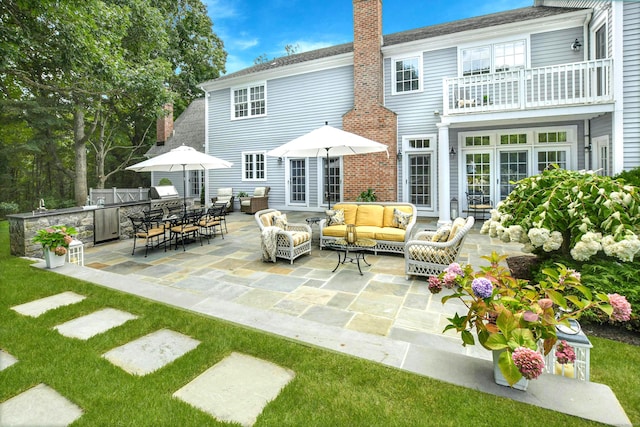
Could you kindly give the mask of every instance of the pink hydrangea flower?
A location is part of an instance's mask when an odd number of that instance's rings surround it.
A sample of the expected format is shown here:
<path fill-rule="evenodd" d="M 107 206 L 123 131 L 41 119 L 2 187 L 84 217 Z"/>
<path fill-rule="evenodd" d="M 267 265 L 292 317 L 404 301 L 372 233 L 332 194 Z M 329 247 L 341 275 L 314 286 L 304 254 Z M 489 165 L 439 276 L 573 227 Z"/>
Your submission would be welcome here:
<path fill-rule="evenodd" d="M 452 288 L 454 286 L 456 279 L 459 276 L 455 273 L 451 272 L 446 272 L 443 278 L 443 282 L 444 286 L 448 288 Z"/>
<path fill-rule="evenodd" d="M 609 301 L 613 309 L 612 318 L 617 321 L 626 321 L 630 320 L 632 310 L 630 304 L 625 297 L 615 293 L 613 294 L 608 294 Z"/>
<path fill-rule="evenodd" d="M 428 288 L 431 293 L 435 294 L 439 293 L 442 289 L 442 283 L 438 277 L 436 276 L 430 276 L 428 280 Z"/>
<path fill-rule="evenodd" d="M 460 276 L 464 276 L 464 274 L 462 268 L 459 263 L 451 263 L 444 271 L 447 273 L 453 273 Z"/>
<path fill-rule="evenodd" d="M 551 299 L 547 298 L 543 298 L 538 301 L 538 303 L 539 307 L 544 310 L 545 309 L 550 308 L 553 306 L 553 302 Z"/>
<path fill-rule="evenodd" d="M 561 340 L 556 348 L 555 355 L 557 362 L 561 364 L 573 363 L 575 361 L 576 357 L 573 347 L 568 344 L 566 340 Z"/>
<path fill-rule="evenodd" d="M 524 378 L 531 380 L 535 379 L 542 374 L 544 367 L 544 361 L 542 355 L 539 353 L 526 347 L 520 347 L 513 351 L 512 360 Z"/>

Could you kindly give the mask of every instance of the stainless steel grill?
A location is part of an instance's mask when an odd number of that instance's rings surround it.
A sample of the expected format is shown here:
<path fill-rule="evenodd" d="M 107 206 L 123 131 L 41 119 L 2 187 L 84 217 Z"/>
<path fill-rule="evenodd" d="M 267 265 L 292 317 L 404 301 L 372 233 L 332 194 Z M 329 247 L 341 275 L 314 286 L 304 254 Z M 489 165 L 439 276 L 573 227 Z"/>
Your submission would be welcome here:
<path fill-rule="evenodd" d="M 169 210 L 177 210 L 183 207 L 184 201 L 180 196 L 175 186 L 171 185 L 167 185 L 165 186 L 160 186 L 150 187 L 149 193 L 150 203 L 150 208 L 152 210 L 165 208 Z"/>

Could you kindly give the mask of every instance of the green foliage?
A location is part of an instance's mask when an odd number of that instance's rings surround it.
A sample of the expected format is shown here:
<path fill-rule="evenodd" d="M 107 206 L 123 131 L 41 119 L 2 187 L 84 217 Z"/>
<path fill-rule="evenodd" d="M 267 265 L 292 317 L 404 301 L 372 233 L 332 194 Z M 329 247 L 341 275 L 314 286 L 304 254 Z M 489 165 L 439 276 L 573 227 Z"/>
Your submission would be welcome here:
<path fill-rule="evenodd" d="M 171 185 L 172 185 L 172 181 L 168 178 L 164 177 L 166 178 L 161 178 L 158 185 L 162 186 Z"/>
<path fill-rule="evenodd" d="M 243 197 L 248 197 L 249 195 L 248 193 L 244 191 L 240 191 L 238 194 L 238 198 Z"/>
<path fill-rule="evenodd" d="M 8 202 L 0 202 L 0 218 L 4 219 L 7 215 L 12 214 L 18 213 L 19 209 L 19 207 L 16 203 Z"/>
<path fill-rule="evenodd" d="M 625 183 L 632 185 L 636 187 L 640 187 L 640 167 L 638 167 L 633 169 L 624 171 L 614 177 L 615 179 L 619 179 L 624 180 Z"/>
<path fill-rule="evenodd" d="M 520 180 L 509 196 L 492 211 L 492 217 L 483 226 L 481 231 L 506 242 L 513 241 L 525 244 L 525 250 L 540 254 L 559 252 L 576 260 L 585 261 L 599 253 L 625 261 L 631 261 L 640 251 L 640 192 L 638 188 L 608 177 L 589 172 L 570 171 L 555 167 L 538 175 Z"/>
<path fill-rule="evenodd" d="M 640 265 L 640 261 L 628 262 L 620 262 L 610 258 L 600 257 L 594 257 L 587 262 L 579 262 L 569 258 L 563 258 L 559 256 L 555 256 L 535 266 L 532 272 L 534 282 L 540 280 L 544 269 L 551 267 L 557 262 L 563 263 L 571 268 L 581 272 L 581 282 L 593 293 L 617 293 L 625 296 L 633 308 L 631 320 L 622 324 L 614 324 L 617 326 L 640 332 L 640 317 L 638 313 L 640 302 Z M 597 311 L 588 310 L 582 315 L 583 320 L 600 323 L 609 323 L 608 317 Z"/>
<path fill-rule="evenodd" d="M 66 254 L 66 250 L 59 248 L 68 248 L 68 247 L 72 240 L 72 236 L 76 234 L 77 232 L 75 228 L 62 225 L 55 225 L 37 231 L 32 242 L 41 244 L 44 249 L 55 250 L 57 255 L 62 255 Z"/>
<path fill-rule="evenodd" d="M 356 199 L 356 201 L 361 202 L 373 202 L 377 201 L 377 197 L 374 190 L 370 188 L 369 188 L 365 191 L 361 192 L 359 196 Z"/>

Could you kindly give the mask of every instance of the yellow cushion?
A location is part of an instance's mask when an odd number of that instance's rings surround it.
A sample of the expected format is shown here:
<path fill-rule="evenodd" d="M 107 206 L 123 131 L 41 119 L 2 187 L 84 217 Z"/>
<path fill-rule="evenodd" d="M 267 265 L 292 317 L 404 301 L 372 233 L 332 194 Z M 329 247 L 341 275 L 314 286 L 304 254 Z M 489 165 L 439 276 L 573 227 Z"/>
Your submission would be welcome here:
<path fill-rule="evenodd" d="M 397 241 L 402 242 L 405 238 L 406 230 L 401 229 L 393 227 L 385 227 L 377 230 L 375 238 L 376 240 Z"/>
<path fill-rule="evenodd" d="M 454 221 L 451 227 L 451 230 L 447 241 L 451 241 L 456 235 L 464 226 L 466 222 L 464 218 L 459 217 L 454 220 Z"/>
<path fill-rule="evenodd" d="M 294 246 L 297 246 L 302 243 L 310 240 L 310 233 L 306 232 L 293 232 L 292 235 Z"/>
<path fill-rule="evenodd" d="M 356 214 L 358 209 L 358 205 L 342 203 L 333 206 L 332 209 L 336 210 L 340 209 L 344 210 L 344 218 L 346 224 L 356 224 Z"/>
<path fill-rule="evenodd" d="M 371 239 L 375 239 L 376 233 L 380 228 L 379 227 L 371 226 L 358 226 L 356 230 L 357 230 L 357 235 L 358 239 L 365 238 Z"/>
<path fill-rule="evenodd" d="M 431 241 L 434 242 L 446 242 L 448 239 L 451 233 L 451 227 L 447 225 L 444 225 L 437 230 L 432 237 Z"/>
<path fill-rule="evenodd" d="M 384 206 L 383 227 L 394 227 L 394 209 L 397 209 L 402 212 L 409 214 L 413 214 L 413 210 L 411 206 L 401 205 L 395 206 Z"/>
<path fill-rule="evenodd" d="M 346 229 L 346 225 L 333 225 L 335 226 L 324 227 L 322 232 L 324 236 L 327 236 L 343 238 L 345 234 Z"/>
<path fill-rule="evenodd" d="M 272 211 L 274 212 L 267 213 L 260 216 L 260 220 L 263 226 L 266 227 L 272 226 L 272 220 L 273 216 L 277 216 L 281 215 L 280 211 Z"/>
<path fill-rule="evenodd" d="M 362 226 L 367 226 L 382 227 L 383 223 L 384 208 L 380 205 L 359 205 L 357 212 L 355 225 L 359 227 Z"/>

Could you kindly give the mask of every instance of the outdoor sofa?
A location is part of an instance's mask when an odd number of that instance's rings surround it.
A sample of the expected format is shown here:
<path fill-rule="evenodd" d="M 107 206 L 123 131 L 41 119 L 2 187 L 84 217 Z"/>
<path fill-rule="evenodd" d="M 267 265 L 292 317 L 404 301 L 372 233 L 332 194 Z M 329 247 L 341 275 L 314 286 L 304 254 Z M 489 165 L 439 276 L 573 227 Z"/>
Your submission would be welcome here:
<path fill-rule="evenodd" d="M 320 248 L 324 248 L 329 241 L 344 238 L 347 224 L 355 224 L 358 238 L 368 238 L 376 240 L 377 244 L 372 250 L 376 253 L 381 252 L 387 252 L 403 254 L 405 245 L 409 238 L 416 222 L 417 212 L 416 206 L 410 203 L 394 202 L 346 202 L 337 204 L 327 211 L 327 218 L 322 219 L 319 223 L 320 239 Z"/>

